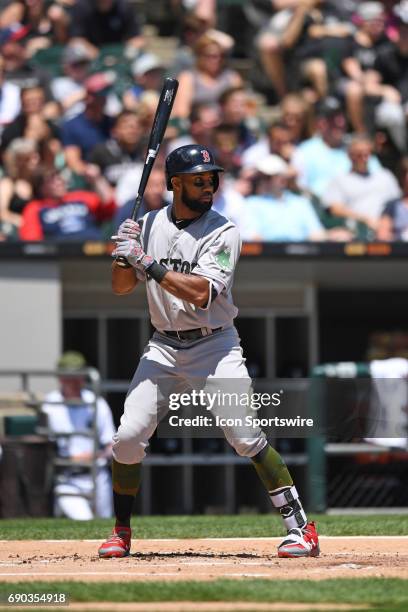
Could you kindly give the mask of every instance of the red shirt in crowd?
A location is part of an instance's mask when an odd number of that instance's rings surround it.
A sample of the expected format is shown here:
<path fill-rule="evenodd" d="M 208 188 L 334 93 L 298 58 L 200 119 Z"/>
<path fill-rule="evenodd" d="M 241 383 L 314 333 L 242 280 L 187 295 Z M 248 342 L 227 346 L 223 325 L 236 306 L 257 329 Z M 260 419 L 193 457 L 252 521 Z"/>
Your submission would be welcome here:
<path fill-rule="evenodd" d="M 103 238 L 99 225 L 100 222 L 111 219 L 116 207 L 113 200 L 106 203 L 95 193 L 88 191 L 75 191 L 66 193 L 60 200 L 53 199 L 33 200 L 27 204 L 22 215 L 22 223 L 19 234 L 21 239 L 28 241 L 51 240 L 72 240 L 99 239 Z"/>

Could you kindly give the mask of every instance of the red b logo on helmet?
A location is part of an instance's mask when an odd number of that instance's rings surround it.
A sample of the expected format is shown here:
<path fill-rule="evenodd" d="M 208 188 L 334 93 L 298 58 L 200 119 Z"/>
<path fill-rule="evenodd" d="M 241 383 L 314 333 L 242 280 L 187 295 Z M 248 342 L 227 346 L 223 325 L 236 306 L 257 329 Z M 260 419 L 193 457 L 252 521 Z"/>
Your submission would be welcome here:
<path fill-rule="evenodd" d="M 201 150 L 201 151 L 203 158 L 204 163 L 210 163 L 211 161 L 210 155 L 208 151 L 206 150 Z"/>

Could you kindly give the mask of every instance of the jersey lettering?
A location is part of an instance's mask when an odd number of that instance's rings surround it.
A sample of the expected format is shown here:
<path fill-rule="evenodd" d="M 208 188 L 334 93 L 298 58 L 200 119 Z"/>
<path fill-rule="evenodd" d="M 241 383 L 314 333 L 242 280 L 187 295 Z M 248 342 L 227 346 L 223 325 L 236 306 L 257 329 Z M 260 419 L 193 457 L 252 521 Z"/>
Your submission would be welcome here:
<path fill-rule="evenodd" d="M 173 271 L 178 272 L 179 270 L 180 265 L 181 267 L 182 262 L 181 258 L 175 259 L 171 258 L 170 260 L 170 264 L 173 265 Z"/>
<path fill-rule="evenodd" d="M 180 258 L 160 258 L 159 264 L 167 268 L 169 267 L 169 263 L 173 267 L 173 271 L 178 272 L 180 271 L 181 273 L 188 274 L 198 265 L 198 262 L 191 263 L 187 261 L 184 261 Z"/>

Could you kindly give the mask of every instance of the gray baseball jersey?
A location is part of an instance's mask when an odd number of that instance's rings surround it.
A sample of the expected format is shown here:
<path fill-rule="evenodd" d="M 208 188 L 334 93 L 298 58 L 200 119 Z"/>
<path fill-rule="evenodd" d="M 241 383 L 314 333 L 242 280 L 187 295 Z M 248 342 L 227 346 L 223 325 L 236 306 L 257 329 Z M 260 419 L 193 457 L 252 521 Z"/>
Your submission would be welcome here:
<path fill-rule="evenodd" d="M 234 271 L 241 249 L 241 242 L 238 230 L 234 224 L 213 210 L 207 212 L 183 229 L 179 229 L 171 219 L 171 205 L 165 208 L 147 213 L 141 220 L 142 229 L 141 242 L 144 250 L 167 269 L 187 274 L 196 274 L 206 278 L 217 291 L 218 295 L 203 308 L 198 307 L 172 295 L 152 279 L 147 279 L 147 293 L 152 325 L 159 331 L 170 330 L 179 331 L 205 327 L 214 328 L 231 326 L 238 311 L 233 303 L 231 292 Z"/>
<path fill-rule="evenodd" d="M 237 310 L 232 301 L 231 290 L 234 272 L 241 246 L 239 233 L 235 225 L 213 210 L 207 212 L 183 229 L 177 227 L 171 217 L 171 205 L 163 209 L 147 213 L 140 222 L 142 226 L 141 243 L 147 253 L 168 269 L 187 274 L 197 274 L 206 278 L 219 294 L 204 307 L 200 308 L 173 296 L 152 279 L 146 281 L 151 321 L 158 332 L 169 331 L 181 331 L 203 327 L 214 329 L 223 326 L 222 330 L 191 342 L 182 342 L 156 332 L 150 340 L 139 362 L 127 395 L 119 429 L 113 440 L 113 457 L 120 463 L 131 464 L 143 461 L 146 449 L 158 423 L 164 418 L 169 409 L 168 399 L 171 393 L 200 388 L 204 380 L 206 389 L 229 389 L 230 384 L 251 394 L 251 384 L 237 331 L 233 325 Z M 251 429 L 250 435 L 242 433 L 242 429 L 227 424 L 221 427 L 228 441 L 240 455 L 252 457 L 259 453 L 268 442 L 259 427 Z M 145 276 L 138 273 L 140 280 L 146 280 Z M 236 414 L 240 414 L 238 405 Z"/>

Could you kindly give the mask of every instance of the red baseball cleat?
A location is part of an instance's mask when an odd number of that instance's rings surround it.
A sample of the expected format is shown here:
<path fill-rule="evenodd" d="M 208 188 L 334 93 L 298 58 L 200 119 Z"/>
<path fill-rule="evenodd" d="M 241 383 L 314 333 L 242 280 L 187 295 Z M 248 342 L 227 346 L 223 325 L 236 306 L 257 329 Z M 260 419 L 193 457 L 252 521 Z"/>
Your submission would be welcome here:
<path fill-rule="evenodd" d="M 113 528 L 112 535 L 99 547 L 98 553 L 100 558 L 107 558 L 124 557 L 130 555 L 131 537 L 131 529 L 127 527 L 118 526 Z"/>
<path fill-rule="evenodd" d="M 314 522 L 310 522 L 303 529 L 295 528 L 288 531 L 287 535 L 279 546 L 278 549 L 278 557 L 286 558 L 307 557 L 317 557 L 320 552 L 317 529 Z"/>

